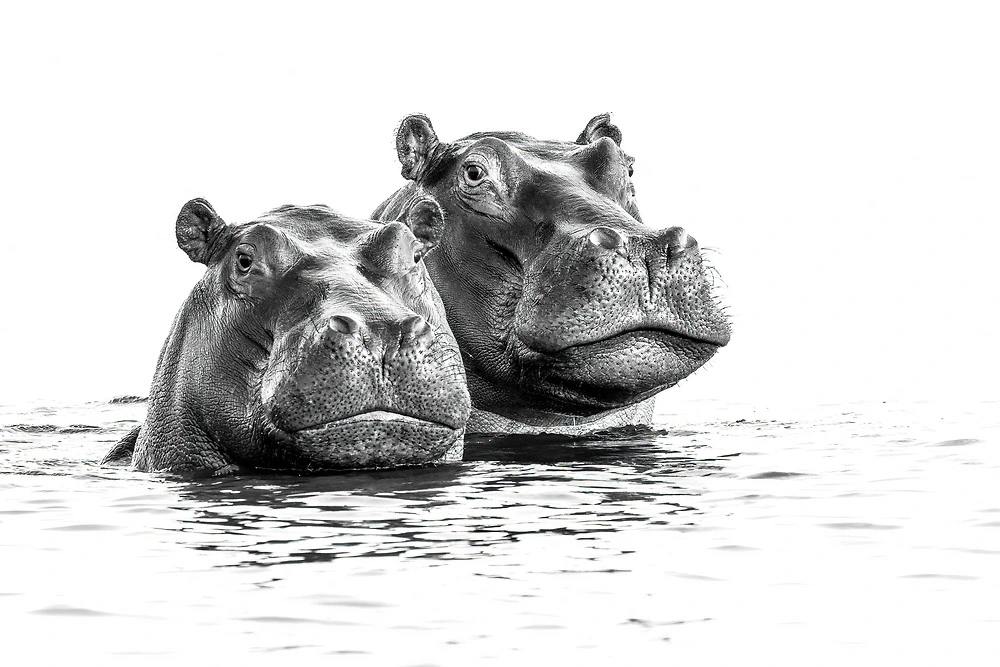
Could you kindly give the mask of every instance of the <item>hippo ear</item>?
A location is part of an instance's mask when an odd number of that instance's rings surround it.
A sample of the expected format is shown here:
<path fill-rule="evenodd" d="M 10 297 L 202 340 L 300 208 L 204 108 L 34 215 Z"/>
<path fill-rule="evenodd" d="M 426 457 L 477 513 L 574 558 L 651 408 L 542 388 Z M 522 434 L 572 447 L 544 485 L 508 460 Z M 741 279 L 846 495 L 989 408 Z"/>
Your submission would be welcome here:
<path fill-rule="evenodd" d="M 198 198 L 186 203 L 178 215 L 176 223 L 176 237 L 178 245 L 189 257 L 193 261 L 208 264 L 218 240 L 222 236 L 227 226 L 223 219 L 217 214 L 209 202 L 204 199 Z"/>
<path fill-rule="evenodd" d="M 397 130 L 396 145 L 398 157 L 402 166 L 401 172 L 404 178 L 417 181 L 427 173 L 431 155 L 439 142 L 429 119 L 421 114 L 409 115 L 404 119 Z"/>
<path fill-rule="evenodd" d="M 429 197 L 422 197 L 405 212 L 403 220 L 415 236 L 423 245 L 423 254 L 425 254 L 438 244 L 442 235 L 445 223 L 443 210 L 435 200 Z"/>
<path fill-rule="evenodd" d="M 621 145 L 622 138 L 622 134 L 618 127 L 611 123 L 611 117 L 610 113 L 605 113 L 596 116 L 590 120 L 585 128 L 576 140 L 576 144 L 586 145 L 604 137 L 610 137 L 616 144 Z"/>

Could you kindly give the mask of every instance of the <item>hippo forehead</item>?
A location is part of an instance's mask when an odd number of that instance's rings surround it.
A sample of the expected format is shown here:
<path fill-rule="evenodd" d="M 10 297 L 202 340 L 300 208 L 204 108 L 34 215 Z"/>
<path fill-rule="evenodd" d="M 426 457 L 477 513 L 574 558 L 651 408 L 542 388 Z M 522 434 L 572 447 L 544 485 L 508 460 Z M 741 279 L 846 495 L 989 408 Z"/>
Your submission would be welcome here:
<path fill-rule="evenodd" d="M 630 218 L 625 224 L 629 232 L 635 232 L 634 225 L 641 220 L 634 202 L 635 191 L 630 178 L 633 160 L 610 138 L 604 137 L 587 144 L 536 140 L 524 134 L 498 132 L 472 135 L 452 144 L 449 152 L 441 157 L 435 179 L 437 184 L 454 189 L 459 198 L 467 196 L 446 177 L 450 172 L 460 179 L 458 165 L 478 164 L 484 167 L 497 187 L 494 191 L 500 198 L 493 203 L 498 215 L 509 220 L 523 215 L 539 224 L 548 219 L 564 221 L 572 217 L 572 209 L 580 204 L 603 209 L 609 206 L 620 207 Z M 451 196 L 437 191 L 442 200 L 447 201 Z"/>
<path fill-rule="evenodd" d="M 338 245 L 346 249 L 357 244 L 360 238 L 380 227 L 379 223 L 344 216 L 323 205 L 306 206 L 304 207 L 287 205 L 272 210 L 257 219 L 242 226 L 248 228 L 262 224 L 281 230 L 303 245 L 327 248 Z"/>
<path fill-rule="evenodd" d="M 386 229 L 381 223 L 344 216 L 323 205 L 305 207 L 285 206 L 275 209 L 252 221 L 234 226 L 230 248 L 246 243 L 263 252 L 261 259 L 272 267 L 272 273 L 285 287 L 279 288 L 289 300 L 293 291 L 304 289 L 309 293 L 317 285 L 342 308 L 376 319 L 399 319 L 412 309 L 438 327 L 445 316 L 435 301 L 426 299 L 424 280 L 428 281 L 422 264 L 415 265 L 406 277 L 396 274 L 382 275 L 368 269 L 362 254 L 364 245 L 376 231 Z"/>
<path fill-rule="evenodd" d="M 628 186 L 628 169 L 634 160 L 628 155 L 610 138 L 603 138 L 586 145 L 566 142 L 537 140 L 523 134 L 507 132 L 490 132 L 471 135 L 452 144 L 449 153 L 438 163 L 437 178 L 442 178 L 460 161 L 479 159 L 485 161 L 492 174 L 508 187 L 527 182 L 540 183 L 553 179 L 568 183 L 586 182 L 589 186 L 614 198 L 622 197 Z"/>
<path fill-rule="evenodd" d="M 364 239 L 383 226 L 379 223 L 352 218 L 342 215 L 325 206 L 318 205 L 306 207 L 284 206 L 273 210 L 252 221 L 234 226 L 233 245 L 245 243 L 262 247 L 273 253 L 278 252 L 286 257 L 285 267 L 296 265 L 300 269 L 310 269 L 328 280 L 335 274 L 345 275 L 357 267 L 357 251 Z"/>
<path fill-rule="evenodd" d="M 521 133 L 511 132 L 483 132 L 466 136 L 453 144 L 459 151 L 464 152 L 478 144 L 497 146 L 505 146 L 516 149 L 519 154 L 535 158 L 534 163 L 556 162 L 571 163 L 580 163 L 582 155 L 585 155 L 593 144 L 582 144 L 552 140 L 539 140 Z M 597 141 L 615 149 L 627 160 L 632 159 L 617 147 L 614 141 L 608 138 L 605 143 L 603 139 Z"/>
<path fill-rule="evenodd" d="M 511 132 L 480 132 L 469 135 L 458 140 L 455 145 L 463 149 L 477 142 L 487 139 L 496 139 L 527 153 L 544 159 L 557 160 L 563 158 L 568 153 L 580 148 L 580 144 L 553 140 L 539 140 L 523 133 Z"/>

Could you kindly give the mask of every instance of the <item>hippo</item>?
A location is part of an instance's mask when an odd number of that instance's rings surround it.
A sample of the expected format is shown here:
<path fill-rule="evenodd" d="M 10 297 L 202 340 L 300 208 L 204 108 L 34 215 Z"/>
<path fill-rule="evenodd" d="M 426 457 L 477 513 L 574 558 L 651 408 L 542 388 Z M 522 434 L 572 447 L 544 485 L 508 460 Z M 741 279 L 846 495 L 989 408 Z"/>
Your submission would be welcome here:
<path fill-rule="evenodd" d="M 473 406 L 468 432 L 578 434 L 610 427 L 649 424 L 655 396 L 703 366 L 730 338 L 730 327 L 695 239 L 678 226 L 657 230 L 642 223 L 632 181 L 634 159 L 621 150 L 622 134 L 606 113 L 592 118 L 574 142 L 541 140 L 516 132 L 479 132 L 450 143 L 439 141 L 429 118 L 419 114 L 406 117 L 397 129 L 396 148 L 406 183 L 372 213 L 379 220 L 400 220 L 429 195 L 444 209 L 444 218 L 415 219 L 414 236 L 435 246 L 424 261 L 442 298 L 465 364 Z"/>
<path fill-rule="evenodd" d="M 433 243 L 418 241 L 410 230 L 440 226 L 441 208 L 428 197 L 408 209 L 405 219 L 384 224 L 345 217 L 324 206 L 282 206 L 247 224 L 228 225 L 205 199 L 193 199 L 182 208 L 176 222 L 177 243 L 191 259 L 208 267 L 182 306 L 161 351 L 151 389 L 145 422 L 125 437 L 105 456 L 105 463 L 129 462 L 139 470 L 215 476 L 251 469 L 308 472 L 423 464 L 460 459 L 470 403 L 460 351 L 446 321 L 443 306 L 422 261 Z"/>

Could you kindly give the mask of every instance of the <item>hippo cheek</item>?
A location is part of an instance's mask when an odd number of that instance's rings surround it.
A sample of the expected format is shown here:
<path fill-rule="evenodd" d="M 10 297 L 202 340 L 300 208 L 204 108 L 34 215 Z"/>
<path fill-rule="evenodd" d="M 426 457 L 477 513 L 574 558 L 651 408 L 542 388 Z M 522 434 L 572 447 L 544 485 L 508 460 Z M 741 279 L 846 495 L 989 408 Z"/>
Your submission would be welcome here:
<path fill-rule="evenodd" d="M 695 340 L 658 330 L 644 330 L 624 333 L 598 342 L 570 347 L 553 354 L 538 354 L 524 370 L 540 401 L 548 403 L 550 409 L 571 414 L 587 415 L 632 404 L 672 386 L 695 371 L 710 359 L 719 348 L 716 344 Z"/>
<path fill-rule="evenodd" d="M 614 253 L 598 253 L 586 245 L 576 244 L 541 257 L 530 266 L 526 276 L 523 297 L 518 303 L 514 318 L 515 334 L 529 349 L 545 353 L 554 353 L 569 347 L 604 339 L 632 328 L 641 328 L 649 310 L 645 273 L 624 258 Z"/>
<path fill-rule="evenodd" d="M 264 378 L 262 395 L 267 420 L 283 432 L 293 433 L 307 427 L 365 411 L 369 396 L 374 394 L 380 383 L 379 369 L 360 340 L 349 336 L 328 334 L 317 343 L 299 344 L 280 351 Z"/>

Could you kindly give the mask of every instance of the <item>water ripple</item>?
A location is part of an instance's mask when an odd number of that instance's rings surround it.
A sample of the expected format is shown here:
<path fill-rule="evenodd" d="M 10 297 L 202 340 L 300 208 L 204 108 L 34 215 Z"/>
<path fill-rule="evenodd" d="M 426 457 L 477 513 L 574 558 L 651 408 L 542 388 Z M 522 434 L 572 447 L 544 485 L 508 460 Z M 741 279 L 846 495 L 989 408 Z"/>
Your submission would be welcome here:
<path fill-rule="evenodd" d="M 0 609 L 29 629 L 8 635 L 62 637 L 74 650 L 91 636 L 86 626 L 111 616 L 120 631 L 97 652 L 177 655 L 176 637 L 251 650 L 365 656 L 398 645 L 403 652 L 391 664 L 479 664 L 528 635 L 568 660 L 594 647 L 614 646 L 616 662 L 631 648 L 646 652 L 674 646 L 718 646 L 717 637 L 758 638 L 768 646 L 837 641 L 866 649 L 886 638 L 958 637 L 992 619 L 988 599 L 998 584 L 1000 439 L 993 408 L 945 413 L 928 404 L 833 405 L 791 414 L 714 401 L 660 414 L 661 427 L 608 432 L 592 437 L 475 437 L 468 440 L 464 462 L 448 465 L 312 476 L 253 474 L 199 481 L 98 465 L 110 445 L 142 419 L 146 405 L 134 396 L 79 405 L 0 406 L 0 435 L 0 540 L 7 575 L 0 583 Z"/>

